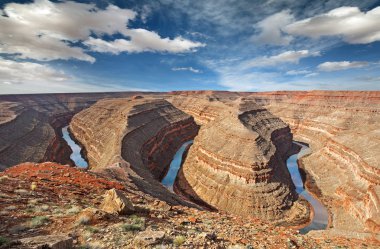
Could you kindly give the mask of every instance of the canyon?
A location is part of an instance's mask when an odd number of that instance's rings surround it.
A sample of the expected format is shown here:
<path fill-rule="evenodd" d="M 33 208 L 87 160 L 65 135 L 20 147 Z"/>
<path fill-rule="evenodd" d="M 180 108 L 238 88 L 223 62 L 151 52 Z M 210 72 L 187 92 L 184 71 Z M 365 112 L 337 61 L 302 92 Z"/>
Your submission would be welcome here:
<path fill-rule="evenodd" d="M 261 92 L 181 91 L 165 93 L 143 93 L 139 92 L 23 95 L 0 95 L 0 171 L 24 162 L 55 162 L 69 166 L 75 166 L 75 162 L 70 158 L 72 151 L 62 137 L 62 128 L 66 126 L 73 140 L 82 147 L 81 155 L 88 161 L 88 171 L 110 180 L 122 183 L 130 192 L 138 191 L 170 205 L 187 207 L 208 212 L 226 213 L 248 219 L 253 218 L 292 229 L 301 228 L 308 224 L 315 212 L 308 202 L 297 192 L 286 165 L 287 159 L 300 151 L 301 147 L 292 141 L 302 142 L 310 147 L 311 153 L 297 160 L 306 189 L 329 210 L 329 223 L 327 229 L 311 231 L 306 236 L 317 238 L 335 237 L 378 241 L 380 232 L 380 125 L 380 92 L 340 92 L 336 91 L 284 92 Z M 174 193 L 159 182 L 167 175 L 171 162 L 178 149 L 185 143 L 193 140 L 193 144 L 186 147 L 174 186 Z"/>

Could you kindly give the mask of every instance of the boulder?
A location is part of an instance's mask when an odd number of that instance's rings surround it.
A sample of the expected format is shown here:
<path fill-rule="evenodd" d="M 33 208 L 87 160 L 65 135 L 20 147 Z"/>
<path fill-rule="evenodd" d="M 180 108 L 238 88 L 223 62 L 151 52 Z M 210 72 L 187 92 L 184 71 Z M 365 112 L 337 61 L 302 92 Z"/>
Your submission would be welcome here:
<path fill-rule="evenodd" d="M 21 239 L 19 241 L 23 247 L 34 249 L 69 249 L 73 248 L 73 239 L 70 237 L 66 235 L 45 235 L 43 236 L 39 236 Z"/>
<path fill-rule="evenodd" d="M 112 190 L 108 190 L 105 194 L 105 198 L 101 204 L 100 209 L 108 213 L 125 215 L 123 214 L 131 214 L 135 212 L 135 209 L 131 201 L 120 191 L 115 189 L 110 189 Z"/>

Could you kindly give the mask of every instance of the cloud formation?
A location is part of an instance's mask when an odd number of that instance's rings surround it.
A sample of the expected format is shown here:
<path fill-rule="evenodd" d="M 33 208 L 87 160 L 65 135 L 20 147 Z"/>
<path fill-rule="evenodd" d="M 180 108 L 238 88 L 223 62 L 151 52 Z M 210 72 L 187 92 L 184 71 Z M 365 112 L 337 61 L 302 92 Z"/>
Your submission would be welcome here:
<path fill-rule="evenodd" d="M 345 6 L 336 8 L 326 13 L 292 23 L 282 29 L 289 34 L 294 35 L 306 36 L 314 38 L 318 38 L 322 36 L 341 36 L 345 42 L 353 44 L 365 44 L 377 41 L 380 41 L 380 7 L 375 8 L 367 12 L 363 12 L 357 7 L 350 7 Z"/>
<path fill-rule="evenodd" d="M 59 71 L 54 69 L 50 66 L 37 63 L 27 62 L 15 62 L 17 61 L 2 59 L 0 56 L 0 83 L 9 85 L 32 81 L 55 82 L 62 82 L 71 78 L 70 76 L 66 75 L 63 71 Z"/>
<path fill-rule="evenodd" d="M 340 61 L 338 62 L 325 62 L 318 65 L 318 70 L 323 71 L 329 72 L 334 71 L 344 70 L 356 68 L 360 68 L 365 67 L 369 65 L 369 63 L 364 61 L 351 61 L 353 62 L 347 61 Z"/>
<path fill-rule="evenodd" d="M 80 43 L 87 45 L 94 51 L 115 53 L 126 52 L 143 52 L 143 51 L 176 53 L 193 51 L 197 47 L 201 47 L 205 44 L 188 40 L 181 37 L 169 38 L 162 38 L 157 33 L 143 29 L 132 29 L 127 27 L 128 23 L 137 16 L 133 10 L 123 9 L 110 4 L 106 9 L 99 9 L 93 4 L 86 4 L 69 1 L 54 3 L 47 0 L 35 0 L 35 2 L 28 4 L 11 3 L 6 5 L 0 18 L 0 53 L 10 54 L 17 58 L 47 61 L 61 59 L 74 59 L 91 62 L 95 61 L 94 57 L 88 54 Z M 110 36 L 120 34 L 126 38 L 110 41 L 103 40 L 102 36 L 106 35 Z"/>
<path fill-rule="evenodd" d="M 198 69 L 194 69 L 193 67 L 177 67 L 170 69 L 173 71 L 190 71 L 194 73 L 200 73 L 202 72 Z"/>
<path fill-rule="evenodd" d="M 258 57 L 244 62 L 243 65 L 244 68 L 261 67 L 275 66 L 276 65 L 286 63 L 291 63 L 296 64 L 300 61 L 299 60 L 303 58 L 315 56 L 319 56 L 321 54 L 318 52 L 312 52 L 308 50 L 301 50 L 297 51 L 291 50 L 293 51 L 287 51 L 270 57 L 266 56 Z"/>
<path fill-rule="evenodd" d="M 260 30 L 260 33 L 252 37 L 255 43 L 263 44 L 282 45 L 287 45 L 291 42 L 293 38 L 288 35 L 284 35 L 281 29 L 294 21 L 293 15 L 291 15 L 289 10 L 285 10 L 280 12 L 279 12 L 268 17 L 257 23 L 254 27 Z"/>

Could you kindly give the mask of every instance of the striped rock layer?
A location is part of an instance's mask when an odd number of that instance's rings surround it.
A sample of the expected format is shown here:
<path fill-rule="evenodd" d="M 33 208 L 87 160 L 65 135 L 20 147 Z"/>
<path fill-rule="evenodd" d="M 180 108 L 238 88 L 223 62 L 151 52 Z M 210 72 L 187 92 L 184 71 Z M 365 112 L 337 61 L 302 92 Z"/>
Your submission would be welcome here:
<path fill-rule="evenodd" d="M 171 100 L 177 107 L 194 116 L 202 126 L 190 149 L 176 182 L 175 190 L 193 200 L 203 202 L 217 209 L 245 216 L 257 217 L 276 222 L 286 222 L 290 220 L 297 223 L 308 216 L 308 208 L 302 203 L 297 201 L 298 197 L 296 193 L 285 163 L 287 158 L 294 149 L 292 145 L 292 135 L 288 126 L 265 109 L 251 101 L 239 100 L 225 104 L 212 98 L 206 97 L 193 98 L 185 96 L 177 96 Z"/>

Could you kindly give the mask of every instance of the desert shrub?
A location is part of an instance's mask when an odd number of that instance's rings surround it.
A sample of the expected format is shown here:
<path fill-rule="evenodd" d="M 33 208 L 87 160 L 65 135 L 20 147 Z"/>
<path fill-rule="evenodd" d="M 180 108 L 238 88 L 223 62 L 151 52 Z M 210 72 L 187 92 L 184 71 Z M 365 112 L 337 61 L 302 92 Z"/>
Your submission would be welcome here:
<path fill-rule="evenodd" d="M 135 215 L 131 215 L 128 222 L 122 225 L 123 232 L 124 231 L 141 231 L 145 230 L 145 219 L 141 217 L 139 217 Z"/>
<path fill-rule="evenodd" d="M 4 237 L 0 236 L 0 246 L 2 246 L 7 245 L 10 241 L 10 240 Z"/>
<path fill-rule="evenodd" d="M 78 214 L 81 210 L 82 209 L 78 206 L 74 206 L 76 205 L 72 206 L 71 207 L 71 208 L 66 211 L 66 214 Z"/>
<path fill-rule="evenodd" d="M 88 226 L 84 229 L 87 231 L 91 233 L 98 233 L 99 231 L 100 230 L 96 227 L 92 226 Z"/>
<path fill-rule="evenodd" d="M 30 226 L 33 227 L 38 227 L 43 225 L 47 223 L 48 221 L 49 223 L 49 218 L 45 216 L 37 216 L 33 218 L 32 218 L 30 222 Z"/>
<path fill-rule="evenodd" d="M 7 175 L 2 175 L 4 176 L 0 176 L 0 182 L 9 178 Z"/>
<path fill-rule="evenodd" d="M 35 191 L 37 188 L 37 183 L 36 182 L 32 182 L 30 187 L 32 191 Z"/>
<path fill-rule="evenodd" d="M 91 219 L 89 216 L 85 215 L 80 215 L 77 220 L 76 223 L 78 225 L 85 225 L 89 223 Z"/>
<path fill-rule="evenodd" d="M 177 236 L 176 236 L 173 241 L 173 243 L 175 246 L 179 246 L 183 244 L 186 240 L 186 237 L 181 235 Z"/>

